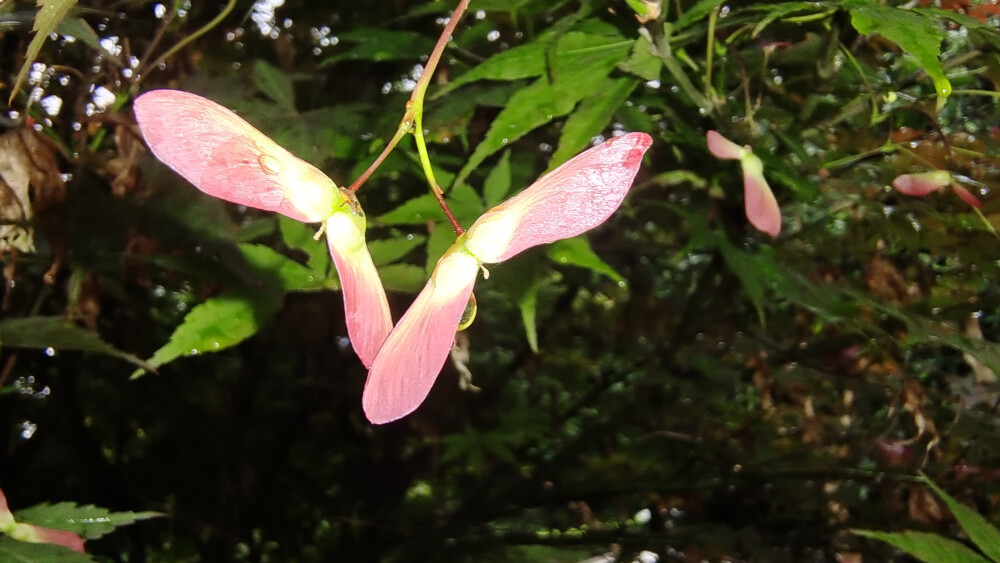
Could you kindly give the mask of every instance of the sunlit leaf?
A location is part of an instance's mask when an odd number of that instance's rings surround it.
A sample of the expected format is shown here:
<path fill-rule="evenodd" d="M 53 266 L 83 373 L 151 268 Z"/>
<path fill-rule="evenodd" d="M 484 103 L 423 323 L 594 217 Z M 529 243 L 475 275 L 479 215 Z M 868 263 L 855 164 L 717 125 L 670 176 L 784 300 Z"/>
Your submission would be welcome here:
<path fill-rule="evenodd" d="M 267 246 L 263 245 L 243 243 L 239 247 L 248 264 L 263 275 L 272 279 L 262 281 L 268 282 L 273 281 L 284 291 L 304 291 L 319 290 L 328 286 L 324 274 L 310 269 Z"/>
<path fill-rule="evenodd" d="M 40 349 L 52 348 L 57 351 L 71 350 L 103 354 L 119 358 L 148 370 L 153 366 L 130 354 L 122 351 L 103 341 L 97 333 L 81 327 L 62 317 L 35 316 L 22 318 L 7 318 L 0 321 L 0 342 L 5 347 Z"/>
<path fill-rule="evenodd" d="M 156 367 L 162 366 L 179 358 L 220 351 L 235 345 L 255 334 L 277 312 L 281 300 L 279 294 L 269 292 L 251 295 L 242 295 L 236 292 L 230 292 L 209 299 L 195 307 L 186 315 L 182 324 L 176 328 L 168 343 L 156 351 L 148 361 L 151 366 Z M 134 372 L 132 378 L 142 374 L 141 370 Z"/>

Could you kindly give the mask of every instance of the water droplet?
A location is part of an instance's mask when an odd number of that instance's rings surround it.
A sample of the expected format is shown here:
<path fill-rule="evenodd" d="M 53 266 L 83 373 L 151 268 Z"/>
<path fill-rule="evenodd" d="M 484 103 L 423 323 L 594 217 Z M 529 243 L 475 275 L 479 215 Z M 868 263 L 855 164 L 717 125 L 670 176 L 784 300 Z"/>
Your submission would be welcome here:
<path fill-rule="evenodd" d="M 478 308 L 476 299 L 474 294 L 471 294 L 466 306 L 459 321 L 457 329 L 458 331 L 464 330 L 470 326 L 475 319 Z"/>
<path fill-rule="evenodd" d="M 20 432 L 19 434 L 21 439 L 26 440 L 31 439 L 33 435 L 37 429 L 37 424 L 27 420 L 23 420 L 20 425 Z"/>
<path fill-rule="evenodd" d="M 281 165 L 279 160 L 275 157 L 267 153 L 261 153 L 257 159 L 262 171 L 268 174 L 278 174 L 281 170 Z"/>

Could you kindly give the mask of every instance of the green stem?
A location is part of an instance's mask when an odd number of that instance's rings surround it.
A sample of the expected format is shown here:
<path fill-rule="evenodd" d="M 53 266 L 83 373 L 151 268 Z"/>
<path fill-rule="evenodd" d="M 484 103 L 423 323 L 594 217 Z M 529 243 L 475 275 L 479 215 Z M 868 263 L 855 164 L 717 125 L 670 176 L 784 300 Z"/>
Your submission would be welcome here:
<path fill-rule="evenodd" d="M 669 41 L 660 26 L 653 26 L 652 33 L 654 41 L 655 54 L 659 57 L 677 85 L 690 99 L 696 105 L 706 111 L 711 111 L 715 108 L 710 100 L 695 87 L 678 63 L 677 59 L 673 56 Z"/>
<path fill-rule="evenodd" d="M 988 96 L 996 98 L 1000 98 L 1000 92 L 984 90 L 972 89 L 963 89 L 959 90 L 953 90 L 950 95 L 973 95 Z"/>
<path fill-rule="evenodd" d="M 356 192 L 395 147 L 405 132 L 413 131 L 422 168 L 434 195 L 457 235 L 465 232 L 443 198 L 443 192 L 436 181 L 430 161 L 423 132 L 422 118 L 424 101 L 429 82 L 460 19 L 468 7 L 470 0 L 461 0 L 451 15 L 435 46 L 406 106 L 406 110 L 394 137 L 373 164 L 349 187 L 349 191 Z"/>

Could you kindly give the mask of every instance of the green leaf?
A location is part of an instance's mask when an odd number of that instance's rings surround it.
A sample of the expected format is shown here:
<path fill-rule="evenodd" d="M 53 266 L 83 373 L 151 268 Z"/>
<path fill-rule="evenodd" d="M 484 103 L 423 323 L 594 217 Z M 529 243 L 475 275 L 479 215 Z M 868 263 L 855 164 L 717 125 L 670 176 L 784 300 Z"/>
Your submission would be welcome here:
<path fill-rule="evenodd" d="M 851 530 L 854 534 L 885 542 L 927 563 L 988 563 L 990 562 L 963 544 L 932 533 L 913 531 L 907 531 L 895 533 L 880 532 L 868 530 Z"/>
<path fill-rule="evenodd" d="M 537 303 L 540 284 L 537 279 L 534 283 L 530 284 L 521 295 L 518 301 L 519 308 L 527 342 L 534 353 L 538 353 L 539 349 L 537 329 Z"/>
<path fill-rule="evenodd" d="M 71 502 L 61 502 L 54 504 L 44 503 L 15 512 L 15 519 L 19 522 L 24 522 L 59 530 L 69 531 L 88 539 L 97 539 L 113 531 L 118 527 L 132 524 L 137 521 L 164 516 L 156 512 L 110 512 L 109 510 L 91 505 L 79 506 Z"/>
<path fill-rule="evenodd" d="M 427 280 L 427 275 L 424 268 L 411 264 L 398 263 L 380 267 L 378 270 L 384 286 L 387 290 L 391 290 L 410 293 L 419 291 L 423 287 Z"/>
<path fill-rule="evenodd" d="M 606 86 L 607 74 L 625 58 L 633 41 L 625 40 L 620 36 L 604 36 L 573 32 L 565 35 L 560 42 L 552 74 L 555 78 L 552 83 L 546 75 L 515 93 L 491 125 L 484 139 L 476 148 L 456 178 L 456 182 L 460 183 L 488 157 L 508 144 L 515 141 L 536 128 L 571 112 L 579 100 Z"/>
<path fill-rule="evenodd" d="M 605 129 L 618 109 L 627 99 L 638 84 L 635 79 L 626 77 L 609 80 L 604 87 L 583 98 L 576 110 L 568 118 L 562 130 L 558 146 L 549 163 L 549 170 L 553 169 L 590 145 L 591 140 Z"/>
<path fill-rule="evenodd" d="M 400 236 L 368 242 L 368 249 L 376 266 L 380 266 L 394 262 L 400 259 L 425 242 L 427 237 L 419 235 L 409 235 L 407 236 Z"/>
<path fill-rule="evenodd" d="M 290 78 L 279 69 L 260 59 L 254 61 L 253 74 L 254 82 L 257 89 L 271 99 L 280 107 L 290 113 L 295 113 L 295 100 L 293 84 Z"/>
<path fill-rule="evenodd" d="M 17 93 L 23 85 L 28 75 L 29 70 L 40 52 L 42 46 L 47 38 L 56 28 L 76 3 L 76 0 L 38 0 L 37 4 L 39 8 L 32 30 L 36 33 L 26 50 L 25 61 L 20 70 L 11 92 L 8 104 L 11 105 Z"/>
<path fill-rule="evenodd" d="M 724 0 L 699 0 L 696 4 L 683 13 L 672 25 L 673 31 L 679 31 L 705 18 L 711 12 L 724 2 Z"/>
<path fill-rule="evenodd" d="M 624 283 L 624 278 L 610 266 L 601 259 L 592 249 L 587 238 L 581 236 L 555 242 L 547 247 L 546 252 L 549 258 L 556 263 L 572 265 L 582 267 L 607 276 L 618 283 Z"/>
<path fill-rule="evenodd" d="M 335 55 L 324 60 L 321 66 L 328 65 L 340 60 L 359 60 L 380 62 L 398 60 L 414 60 L 429 53 L 434 48 L 434 41 L 419 33 L 407 31 L 398 31 L 370 28 L 362 28 L 339 34 L 338 38 L 343 42 L 355 43 L 355 45 L 344 52 Z"/>
<path fill-rule="evenodd" d="M 484 183 L 483 196 L 487 208 L 491 208 L 501 202 L 509 192 L 511 188 L 512 177 L 510 159 L 510 150 L 504 152 L 500 159 L 487 176 Z"/>
<path fill-rule="evenodd" d="M 438 223 L 430 233 L 427 244 L 427 260 L 425 265 L 426 275 L 430 275 L 441 257 L 456 241 L 456 237 L 450 225 L 446 223 Z"/>
<path fill-rule="evenodd" d="M 101 340 L 97 333 L 81 327 L 62 317 L 39 317 L 11 318 L 0 320 L 0 340 L 3 346 L 19 348 L 41 349 L 52 348 L 58 351 L 71 350 L 103 354 L 119 358 L 145 369 L 149 369 L 153 367 L 134 355 L 124 352 Z"/>
<path fill-rule="evenodd" d="M 498 53 L 439 89 L 435 93 L 434 98 L 438 98 L 466 84 L 481 80 L 504 80 L 508 81 L 540 76 L 545 73 L 547 45 L 542 41 L 537 40 L 526 44 L 514 47 Z"/>
<path fill-rule="evenodd" d="M 89 47 L 107 53 L 107 51 L 100 43 L 100 38 L 87 21 L 80 18 L 67 18 L 60 22 L 56 30 L 61 35 L 77 39 Z"/>
<path fill-rule="evenodd" d="M 209 299 L 195 307 L 186 315 L 184 321 L 173 333 L 168 343 L 156 351 L 149 360 L 149 364 L 155 367 L 162 366 L 181 357 L 197 355 L 203 353 L 220 351 L 235 345 L 255 334 L 276 312 L 280 305 L 281 295 L 272 292 L 248 296 L 232 291 Z M 141 375 L 143 371 L 139 370 L 132 374 L 133 378 Z"/>
<path fill-rule="evenodd" d="M 909 10 L 879 5 L 872 0 L 846 0 L 843 5 L 850 11 L 852 24 L 858 32 L 864 34 L 877 33 L 894 42 L 904 51 L 914 57 L 932 79 L 939 98 L 945 99 L 951 94 L 951 86 L 945 75 L 940 59 L 940 46 L 945 34 L 941 25 L 927 15 Z"/>
<path fill-rule="evenodd" d="M 1000 531 L 976 511 L 961 503 L 949 495 L 930 479 L 925 476 L 924 478 L 929 487 L 940 497 L 944 500 L 948 507 L 972 542 L 986 555 L 994 561 L 1000 562 Z"/>
<path fill-rule="evenodd" d="M 429 193 L 409 200 L 379 217 L 378 221 L 385 225 L 423 225 L 430 221 L 439 221 L 445 218 L 436 198 Z M 475 190 L 466 185 L 458 185 L 449 192 L 447 198 L 449 206 L 456 217 L 461 221 L 471 221 L 478 217 L 484 210 L 482 202 Z"/>
<path fill-rule="evenodd" d="M 770 269 L 767 261 L 756 255 L 745 252 L 739 249 L 720 236 L 718 246 L 722 255 L 730 269 L 740 282 L 743 289 L 753 304 L 762 325 L 766 323 L 765 312 L 765 301 L 766 281 L 774 276 L 766 276 Z"/>
<path fill-rule="evenodd" d="M 329 272 L 331 260 L 327 244 L 322 240 L 316 240 L 315 236 L 317 231 L 316 226 L 304 223 L 276 213 L 280 231 L 285 244 L 290 248 L 302 251 L 308 256 L 306 263 L 307 267 L 316 272 Z"/>
<path fill-rule="evenodd" d="M 86 554 L 78 553 L 60 545 L 40 543 L 29 543 L 16 540 L 7 536 L 0 536 L 0 561 L 11 563 L 91 563 L 95 560 Z"/>
<path fill-rule="evenodd" d="M 643 35 L 636 40 L 628 59 L 618 65 L 618 68 L 623 71 L 637 76 L 647 81 L 659 80 L 663 64 L 660 58 L 655 55 L 651 41 L 647 36 Z"/>
<path fill-rule="evenodd" d="M 301 264 L 265 245 L 242 243 L 238 246 L 248 264 L 257 271 L 265 283 L 269 282 L 278 284 L 282 291 L 311 291 L 323 289 L 329 286 L 323 273 L 317 272 Z"/>

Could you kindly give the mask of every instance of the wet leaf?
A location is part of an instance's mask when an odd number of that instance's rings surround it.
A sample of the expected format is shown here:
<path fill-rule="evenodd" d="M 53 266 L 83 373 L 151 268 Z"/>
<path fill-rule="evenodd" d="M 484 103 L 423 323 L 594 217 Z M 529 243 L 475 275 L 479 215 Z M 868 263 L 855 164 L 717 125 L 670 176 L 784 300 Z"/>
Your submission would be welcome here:
<path fill-rule="evenodd" d="M 548 256 L 554 263 L 578 266 L 606 276 L 618 283 L 624 283 L 624 278 L 593 251 L 587 238 L 581 236 L 568 239 L 561 240 L 551 244 L 546 250 Z"/>
<path fill-rule="evenodd" d="M 341 60 L 360 60 L 378 62 L 398 60 L 414 60 L 430 52 L 433 48 L 435 42 L 426 36 L 415 32 L 407 31 L 398 31 L 372 28 L 361 28 L 337 35 L 342 42 L 353 43 L 353 46 L 323 61 L 322 66 L 331 64 Z"/>
<path fill-rule="evenodd" d="M 866 530 L 851 530 L 854 534 L 888 543 L 912 556 L 928 563 L 989 563 L 989 561 L 959 542 L 928 532 L 908 531 L 891 533 Z"/>
<path fill-rule="evenodd" d="M 53 348 L 57 351 L 70 350 L 97 353 L 119 358 L 145 369 L 150 369 L 151 365 L 131 354 L 120 350 L 102 340 L 98 334 L 76 325 L 62 317 L 53 317 L 37 316 L 21 318 L 7 318 L 0 321 L 0 342 L 6 347 L 37 349 Z"/>
<path fill-rule="evenodd" d="M 25 61 L 20 70 L 11 92 L 8 104 L 12 105 L 14 99 L 26 80 L 32 64 L 34 63 L 48 35 L 52 33 L 69 12 L 72 7 L 76 4 L 76 0 L 37 0 L 38 10 L 32 30 L 36 33 L 26 51 Z"/>
<path fill-rule="evenodd" d="M 138 521 L 165 516 L 160 513 L 150 511 L 146 512 L 112 512 L 106 509 L 90 505 L 80 506 L 71 502 L 61 502 L 54 504 L 44 503 L 15 512 L 15 519 L 19 522 L 29 523 L 54 529 L 72 532 L 88 539 L 96 539 L 112 532 L 118 527 L 132 524 Z"/>
<path fill-rule="evenodd" d="M 277 312 L 281 301 L 280 294 L 272 293 L 245 295 L 232 291 L 209 299 L 193 308 L 185 317 L 183 323 L 175 329 L 168 343 L 156 351 L 148 361 L 149 366 L 160 367 L 182 357 L 220 351 L 235 345 L 255 334 Z M 138 370 L 132 374 L 133 378 L 143 375 L 144 370 Z"/>
<path fill-rule="evenodd" d="M 93 49 L 102 51 L 107 54 L 107 50 L 100 44 L 100 38 L 87 21 L 78 17 L 64 19 L 60 22 L 56 30 L 59 34 L 77 39 Z"/>
<path fill-rule="evenodd" d="M 951 85 L 946 77 L 940 59 L 940 44 L 944 37 L 944 30 L 939 23 L 926 15 L 909 10 L 879 5 L 871 0 L 848 0 L 843 4 L 851 13 L 853 26 L 862 34 L 877 33 L 894 42 L 903 50 L 913 56 L 932 79 L 940 99 L 945 99 L 951 94 Z"/>

